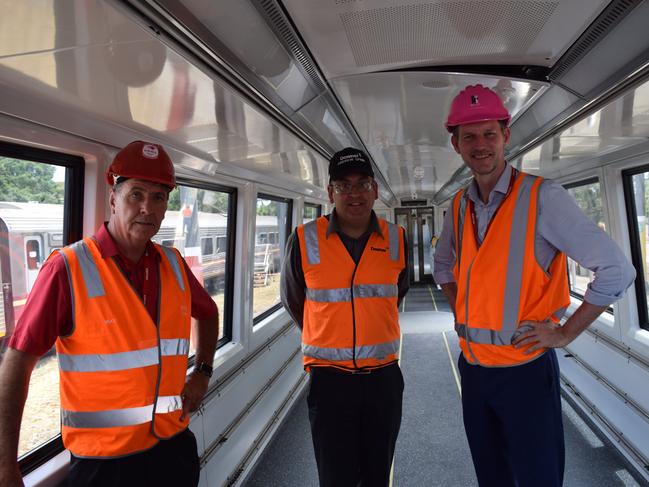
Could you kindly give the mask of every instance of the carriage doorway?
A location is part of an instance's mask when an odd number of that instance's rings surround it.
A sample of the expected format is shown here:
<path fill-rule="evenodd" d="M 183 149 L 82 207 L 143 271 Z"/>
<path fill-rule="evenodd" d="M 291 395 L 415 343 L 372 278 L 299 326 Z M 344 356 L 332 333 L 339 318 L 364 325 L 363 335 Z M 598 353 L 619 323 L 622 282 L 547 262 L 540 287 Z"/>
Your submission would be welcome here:
<path fill-rule="evenodd" d="M 432 271 L 431 239 L 434 234 L 434 227 L 433 208 L 415 208 L 409 209 L 401 208 L 395 210 L 395 216 L 397 224 L 403 226 L 406 231 L 408 243 L 408 257 L 411 283 L 428 283 L 433 282 Z"/>

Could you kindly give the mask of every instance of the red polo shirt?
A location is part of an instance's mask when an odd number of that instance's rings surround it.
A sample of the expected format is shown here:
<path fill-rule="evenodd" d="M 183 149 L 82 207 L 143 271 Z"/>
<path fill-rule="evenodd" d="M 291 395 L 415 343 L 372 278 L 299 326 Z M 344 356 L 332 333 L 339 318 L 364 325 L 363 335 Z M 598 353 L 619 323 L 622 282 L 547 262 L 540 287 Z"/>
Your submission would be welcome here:
<path fill-rule="evenodd" d="M 59 335 L 68 335 L 72 326 L 72 303 L 68 275 L 63 257 L 57 252 L 44 263 L 28 297 L 22 314 L 8 343 L 9 347 L 31 354 L 40 356 L 50 350 Z M 161 257 L 150 241 L 140 262 L 134 263 L 121 255 L 115 242 L 103 224 L 94 236 L 103 258 L 113 258 L 142 299 L 152 319 L 157 323 L 159 273 L 158 262 Z M 208 320 L 216 317 L 218 311 L 215 303 L 193 274 L 183 259 L 191 293 L 192 317 L 199 320 Z"/>

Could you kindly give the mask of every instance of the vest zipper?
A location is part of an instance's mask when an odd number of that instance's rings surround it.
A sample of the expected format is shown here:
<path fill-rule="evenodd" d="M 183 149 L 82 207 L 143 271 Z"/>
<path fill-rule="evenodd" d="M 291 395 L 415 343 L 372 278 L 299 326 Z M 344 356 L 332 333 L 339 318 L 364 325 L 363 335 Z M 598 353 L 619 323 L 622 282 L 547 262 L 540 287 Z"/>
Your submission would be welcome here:
<path fill-rule="evenodd" d="M 158 362 L 157 378 L 156 382 L 154 399 L 151 428 L 154 436 L 160 439 L 165 439 L 158 436 L 155 430 L 155 417 L 157 405 L 157 400 L 159 396 L 159 392 L 161 380 L 162 364 L 161 349 L 160 326 L 161 289 L 162 287 L 161 279 L 159 278 L 158 283 L 157 317 L 155 322 L 156 326 L 157 340 Z M 158 274 L 160 277 L 160 270 L 161 262 L 158 262 Z"/>
<path fill-rule="evenodd" d="M 480 365 L 479 361 L 471 349 L 469 334 L 470 336 L 469 323 L 469 301 L 470 281 L 470 277 L 472 266 L 475 261 L 475 257 L 469 266 L 467 271 L 466 284 L 465 309 L 465 314 L 466 318 L 465 329 L 466 330 L 465 341 L 469 352 L 476 364 Z"/>
<path fill-rule="evenodd" d="M 356 362 L 356 349 L 355 351 L 356 343 L 356 323 L 355 316 L 354 293 L 354 281 L 356 272 L 358 267 L 358 263 L 355 263 L 355 267 L 352 275 L 350 291 L 351 295 L 352 317 L 353 336 L 352 349 L 352 360 L 355 368 L 359 370 L 359 368 Z"/>

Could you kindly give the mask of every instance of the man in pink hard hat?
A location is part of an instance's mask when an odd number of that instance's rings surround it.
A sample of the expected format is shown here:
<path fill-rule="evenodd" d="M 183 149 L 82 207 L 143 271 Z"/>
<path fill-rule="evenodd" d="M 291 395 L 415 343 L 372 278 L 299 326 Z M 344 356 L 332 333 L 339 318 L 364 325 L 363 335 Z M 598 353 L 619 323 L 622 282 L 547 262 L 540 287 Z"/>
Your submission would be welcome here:
<path fill-rule="evenodd" d="M 570 195 L 558 184 L 517 170 L 506 162 L 504 152 L 510 136 L 510 114 L 497 94 L 486 86 L 466 86 L 453 100 L 446 124 L 453 147 L 473 174 L 473 181 L 453 197 L 436 250 L 434 278 L 441 286 L 453 310 L 461 351 L 458 362 L 462 383 L 463 419 L 475 469 L 480 486 L 522 486 L 557 487 L 563 485 L 564 447 L 558 363 L 554 349 L 568 345 L 623 293 L 633 281 L 635 272 L 630 262 L 611 238 L 584 215 Z M 570 301 L 566 256 L 597 273 L 577 310 L 560 326 L 560 320 Z"/>
<path fill-rule="evenodd" d="M 6 350 L 0 370 L 0 485 L 10 487 L 23 485 L 16 460 L 21 418 L 31 373 L 39 357 L 56 345 L 59 364 L 61 399 L 61 432 L 64 446 L 71 452 L 68 486 L 123 486 L 198 485 L 200 472 L 196 440 L 189 428 L 189 414 L 198 408 L 207 390 L 218 332 L 218 313 L 216 304 L 196 279 L 177 250 L 155 244 L 151 239 L 158 231 L 166 210 L 170 191 L 176 186 L 173 163 L 161 145 L 136 140 L 118 152 L 105 174 L 109 187 L 110 218 L 95 234 L 52 253 L 40 272 Z M 197 319 L 195 366 L 187 378 L 191 317 Z"/>

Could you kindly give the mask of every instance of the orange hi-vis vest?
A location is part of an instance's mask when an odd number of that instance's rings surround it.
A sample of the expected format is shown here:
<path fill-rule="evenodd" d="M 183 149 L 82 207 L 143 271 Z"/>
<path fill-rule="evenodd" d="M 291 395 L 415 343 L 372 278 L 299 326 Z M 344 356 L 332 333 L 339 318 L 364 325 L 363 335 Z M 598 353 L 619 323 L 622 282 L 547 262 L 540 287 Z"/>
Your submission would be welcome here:
<path fill-rule="evenodd" d="M 112 259 L 103 259 L 95 240 L 87 238 L 61 250 L 68 271 L 73 303 L 73 330 L 70 335 L 59 337 L 56 343 L 60 373 L 62 437 L 65 447 L 78 457 L 93 458 L 118 457 L 150 449 L 161 440 L 172 436 L 187 428 L 188 419 L 180 420 L 182 409 L 181 393 L 184 386 L 187 367 L 190 335 L 191 294 L 181 257 L 175 249 L 154 245 L 161 255 L 160 266 L 159 317 L 157 327 L 140 298 Z"/>
<path fill-rule="evenodd" d="M 458 192 L 454 198 L 452 207 L 456 247 L 456 259 L 454 273 L 457 285 L 456 314 L 456 329 L 465 359 L 470 363 L 491 367 L 518 365 L 532 360 L 544 353 L 543 349 L 527 355 L 523 353 L 528 347 L 517 349 L 511 344 L 513 339 L 526 329 L 519 324 L 525 320 L 544 321 L 551 318 L 557 324 L 570 302 L 565 255 L 559 251 L 546 272 L 535 258 L 535 244 L 538 192 L 543 179 L 520 172 L 513 180 L 508 192 L 490 223 L 483 242 L 478 246 L 476 224 L 472 204 L 465 190 Z"/>
<path fill-rule="evenodd" d="M 326 235 L 329 222 L 324 216 L 298 227 L 297 232 L 300 244 L 302 264 L 306 285 L 302 341 L 305 368 L 316 366 L 331 366 L 352 371 L 380 367 L 393 362 L 397 359 L 400 340 L 400 329 L 398 319 L 398 278 L 405 265 L 403 235 L 400 227 L 379 218 L 379 225 L 383 236 L 373 232 L 369 238 L 358 264 L 352 259 L 337 233 Z"/>

